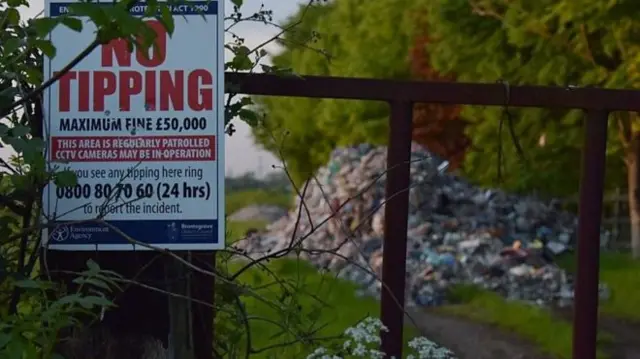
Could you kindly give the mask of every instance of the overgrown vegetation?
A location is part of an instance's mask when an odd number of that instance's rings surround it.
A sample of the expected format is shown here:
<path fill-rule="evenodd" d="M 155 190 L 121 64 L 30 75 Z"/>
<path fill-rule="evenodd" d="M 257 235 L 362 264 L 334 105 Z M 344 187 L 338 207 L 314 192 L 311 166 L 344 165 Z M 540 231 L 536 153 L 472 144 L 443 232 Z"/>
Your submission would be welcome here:
<path fill-rule="evenodd" d="M 51 359 L 63 354 L 69 359 L 91 355 L 86 352 L 69 353 L 64 344 L 73 333 L 86 331 L 87 325 L 113 306 L 112 297 L 124 285 L 148 285 L 103 269 L 94 261 L 87 262 L 87 269 L 80 273 L 64 273 L 72 278 L 72 286 L 65 288 L 51 278 L 46 258 L 41 250 L 40 229 L 53 223 L 56 218 L 42 218 L 42 191 L 51 180 L 59 187 L 69 187 L 78 183 L 73 172 L 47 167 L 43 155 L 48 146 L 48 139 L 42 128 L 42 98 L 44 91 L 68 70 L 102 44 L 118 38 L 126 40 L 132 49 L 138 47 L 147 49 L 154 44 L 155 33 L 143 19 L 156 18 L 170 33 L 174 27 L 172 17 L 165 4 L 149 0 L 146 15 L 141 18 L 130 15 L 129 10 L 134 1 L 122 1 L 106 6 L 90 3 L 77 3 L 69 6 L 69 13 L 55 18 L 21 19 L 18 9 L 29 4 L 22 0 L 2 0 L 0 4 L 0 86 L 0 115 L 5 120 L 0 126 L 0 138 L 4 146 L 10 146 L 16 153 L 11 161 L 0 159 L 2 170 L 0 202 L 3 206 L 0 229 L 3 234 L 0 249 L 0 321 L 0 358 Z M 56 49 L 47 36 L 57 26 L 65 26 L 74 31 L 82 31 L 85 18 L 97 26 L 96 40 L 57 76 L 43 83 L 42 64 L 44 58 L 56 56 Z M 264 298 L 245 283 L 237 281 L 232 273 L 227 273 L 228 278 L 220 278 L 227 286 L 215 287 L 223 300 L 215 301 L 219 313 L 231 312 L 248 321 L 261 320 L 260 313 L 249 319 L 233 309 L 253 294 L 254 302 L 271 303 L 272 314 L 291 319 L 297 315 L 298 304 L 293 302 L 278 302 L 278 298 Z M 266 53 L 260 48 L 248 49 L 237 35 L 226 47 L 233 55 L 226 65 L 228 71 L 250 71 Z M 248 107 L 252 102 L 247 99 L 239 99 L 231 94 L 226 111 L 226 124 L 230 126 L 234 117 L 251 122 L 257 117 Z M 271 12 L 263 8 L 248 16 L 241 13 L 242 1 L 234 1 L 236 6 L 228 19 L 231 25 L 241 21 L 255 21 L 270 25 Z M 239 342 L 233 340 L 244 328 L 235 325 L 217 333 L 230 339 L 224 343 L 229 354 Z M 282 291 L 302 297 L 286 284 L 272 277 L 275 286 L 282 285 Z M 87 340 L 86 346 L 111 345 L 90 339 L 90 335 L 76 340 Z M 221 266 L 238 254 L 234 252 L 219 256 Z M 287 72 L 276 67 L 262 65 L 263 71 L 278 73 Z M 299 328 L 288 328 L 294 337 L 300 337 Z M 316 342 L 311 333 L 306 333 L 307 344 Z M 261 196 L 273 200 L 273 193 L 264 192 Z M 103 223 L 104 217 L 86 219 Z M 255 199 L 256 193 L 241 195 Z M 288 326 L 273 322 L 280 329 Z M 247 348 L 253 350 L 254 344 L 250 341 Z M 145 239 L 126 238 L 137 242 Z M 237 323 L 239 319 L 234 317 L 231 323 Z M 272 272 L 266 269 L 265 276 Z"/>
<path fill-rule="evenodd" d="M 0 126 L 0 141 L 17 152 L 13 161 L 1 160 L 0 197 L 0 306 L 0 358 L 58 359 L 69 333 L 83 330 L 103 312 L 113 308 L 112 296 L 124 285 L 149 285 L 104 269 L 91 260 L 82 273 L 64 273 L 73 277 L 73 286 L 65 287 L 50 278 L 39 231 L 56 218 L 42 218 L 42 191 L 51 181 L 64 188 L 78 183 L 72 172 L 47 168 L 43 154 L 48 145 L 42 126 L 42 94 L 55 80 L 43 83 L 42 59 L 56 56 L 56 47 L 46 37 L 55 26 L 65 26 L 74 31 L 81 31 L 85 17 L 97 25 L 96 40 L 86 52 L 114 39 L 123 38 L 133 47 L 152 47 L 155 35 L 142 20 L 128 14 L 132 1 L 116 2 L 111 6 L 83 3 L 70 6 L 71 13 L 57 18 L 21 19 L 18 8 L 27 5 L 26 0 L 0 0 L 0 115 L 5 121 Z M 260 262 L 232 249 L 219 253 L 217 272 L 208 272 L 218 277 L 215 306 L 218 314 L 216 350 L 224 357 L 235 358 L 248 353 L 256 357 L 302 357 L 320 345 L 339 346 L 342 330 L 367 316 L 376 316 L 380 305 L 372 299 L 355 297 L 355 286 L 286 256 L 299 251 L 304 235 L 283 250 Z M 249 50 L 237 36 L 226 47 L 234 54 L 226 65 L 228 71 L 251 71 L 257 66 L 276 74 L 289 74 L 287 67 L 308 67 L 309 72 L 347 76 L 410 78 L 403 55 L 414 42 L 411 11 L 427 3 L 403 4 L 386 0 L 376 2 L 366 1 L 336 2 L 321 6 L 303 7 L 289 26 L 307 16 L 300 31 L 284 33 L 298 44 L 317 40 L 319 31 L 325 33 L 320 47 L 309 46 L 300 53 L 289 48 L 275 60 L 276 66 L 261 66 L 260 61 L 267 54 L 261 47 Z M 345 107 L 343 101 L 305 100 L 303 107 L 299 102 L 283 102 L 279 113 L 297 120 L 297 128 L 284 121 L 279 124 L 293 134 L 282 148 L 272 144 L 271 150 L 303 149 L 293 164 L 297 180 L 314 170 L 335 146 L 363 142 L 382 142 L 386 137 L 386 109 L 380 105 L 358 104 Z M 461 304 L 442 308 L 442 312 L 496 325 L 530 339 L 551 353 L 566 357 L 569 343 L 567 324 L 551 318 L 544 310 L 506 301 L 496 295 L 461 286 L 454 294 Z M 488 20 L 470 16 L 466 1 L 435 1 L 431 15 L 445 18 L 431 18 L 443 38 L 449 36 L 456 48 L 465 41 L 483 42 L 484 27 L 501 36 L 488 50 L 496 53 L 478 69 L 459 78 L 473 80 L 497 77 L 495 63 L 504 60 L 504 48 L 521 51 L 537 46 L 547 49 L 538 56 L 554 56 L 553 68 L 572 69 L 566 54 L 537 37 L 528 42 L 525 32 L 501 33 L 503 19 Z M 607 314 L 640 319 L 632 310 L 640 296 L 629 292 L 640 284 L 633 273 L 639 265 L 624 256 L 603 257 L 602 278 L 613 289 L 613 298 L 603 306 Z M 528 188 L 545 179 L 538 175 L 562 167 L 562 181 L 568 164 L 575 162 L 575 147 L 580 135 L 572 134 L 567 143 L 555 142 L 535 154 L 545 171 L 527 172 L 504 186 L 515 189 Z M 227 210 L 228 214 L 248 204 L 262 203 L 292 207 L 291 195 L 280 177 L 273 181 L 279 183 L 275 189 L 249 187 L 249 177 L 228 186 Z M 478 47 L 468 47 L 455 58 L 442 43 L 436 43 L 432 61 L 445 72 L 460 73 L 470 57 L 477 61 Z M 232 134 L 232 119 L 238 117 L 255 127 L 260 117 L 250 109 L 251 99 L 231 96 L 226 108 L 226 125 Z M 271 24 L 271 12 L 262 8 L 255 14 L 242 14 L 242 0 L 233 0 L 235 7 L 229 22 L 254 21 Z M 168 29 L 174 26 L 163 4 L 150 0 L 148 17 L 156 17 Z M 602 84 L 601 61 L 584 73 L 594 78 L 579 78 L 581 84 Z M 261 228 L 265 223 L 230 223 L 231 236 L 240 238 L 248 228 Z M 518 131 L 531 130 L 526 124 L 549 114 L 542 112 L 523 113 Z M 625 62 L 607 73 L 616 81 L 622 79 L 630 63 Z M 483 143 L 495 133 L 488 125 L 476 133 L 476 142 Z M 492 168 L 485 158 L 471 156 L 468 163 L 477 168 Z M 331 65 L 317 59 L 318 53 L 341 54 Z M 527 82 L 539 69 L 531 65 L 524 76 L 511 79 L 515 82 Z M 626 148 L 616 147 L 609 152 L 618 164 Z M 456 34 L 451 27 L 452 19 L 466 19 Z M 575 73 L 586 66 L 582 61 L 573 73 L 559 78 L 573 81 Z M 298 121 L 311 112 L 323 116 L 312 121 Z M 568 116 L 564 124 L 575 130 L 575 117 Z M 570 154 L 561 161 L 553 162 L 559 152 Z M 510 71 L 524 64 L 508 62 Z M 260 131 L 276 131 L 277 127 L 263 126 Z M 592 4 L 590 11 L 609 11 Z M 489 177 L 477 176 L 480 183 L 489 182 Z M 556 77 L 543 79 L 545 83 L 558 82 Z M 576 51 L 583 51 L 583 43 L 575 43 Z M 535 133 L 555 129 L 535 127 Z M 516 161 L 506 163 L 515 172 Z M 567 17 L 577 16 L 573 7 Z M 467 109 L 466 116 L 479 114 Z M 632 27 L 625 16 L 622 23 Z M 625 28 L 615 28 L 624 36 Z M 535 137 L 526 142 L 533 147 Z M 451 68 L 444 66 L 450 58 Z"/>
<path fill-rule="evenodd" d="M 303 260 L 283 258 L 269 262 L 267 269 L 275 275 L 268 275 L 265 270 L 252 270 L 243 274 L 238 280 L 252 288 L 259 288 L 258 293 L 275 301 L 294 302 L 299 306 L 299 312 L 285 314 L 252 297 L 243 298 L 248 315 L 259 315 L 265 319 L 251 325 L 250 331 L 252 340 L 257 350 L 290 342 L 298 342 L 294 345 L 281 347 L 277 353 L 278 358 L 303 358 L 314 350 L 314 345 L 304 345 L 304 341 L 300 342 L 290 333 L 273 324 L 273 322 L 286 323 L 287 327 L 296 328 L 295 333 L 304 333 L 329 340 L 324 346 L 341 346 L 343 341 L 341 335 L 345 329 L 367 317 L 378 317 L 380 308 L 379 302 L 373 298 L 356 296 L 357 285 L 343 280 L 337 279 L 333 273 L 321 273 Z M 262 352 L 252 357 L 259 358 L 273 358 L 274 353 Z M 228 263 L 230 272 L 240 269 L 242 263 Z M 268 286 L 275 276 L 284 285 Z M 405 338 L 415 337 L 415 331 L 407 329 Z"/>
<path fill-rule="evenodd" d="M 506 2 L 501 0 L 386 0 L 378 1 L 350 0 L 323 3 L 310 10 L 300 9 L 286 24 L 293 23 L 304 14 L 307 20 L 298 31 L 287 34 L 281 42 L 283 50 L 273 57 L 273 63 L 291 68 L 300 74 L 403 79 L 454 79 L 467 82 L 505 83 L 505 90 L 517 84 L 620 88 L 637 88 L 637 15 L 640 9 L 635 2 L 627 0 L 603 2 L 597 0 L 583 1 L 578 5 L 571 0 L 537 2 L 533 6 L 526 0 Z M 583 143 L 582 112 L 558 110 L 464 106 L 460 114 L 457 107 L 419 106 L 415 110 L 416 138 L 422 138 L 432 151 L 444 155 L 454 164 L 460 162 L 464 151 L 463 174 L 469 179 L 482 186 L 499 187 L 515 192 L 530 194 L 534 192 L 547 196 L 571 196 L 577 194 L 580 165 L 580 149 Z M 274 153 L 284 153 L 296 178 L 304 178 L 327 161 L 332 150 L 338 146 L 386 143 L 388 108 L 381 103 L 322 99 L 260 98 L 268 114 L 267 126 L 254 129 L 257 140 Z M 637 116 L 631 113 L 614 113 L 611 117 L 608 141 L 606 183 L 608 189 L 629 188 L 629 202 L 632 216 L 640 216 L 640 207 L 633 195 L 636 182 L 637 149 L 640 138 L 633 124 Z M 634 233 L 636 254 L 640 256 L 640 227 Z M 300 47 L 295 44 L 313 38 L 313 46 Z M 460 134 L 463 127 L 470 143 Z M 308 121 L 310 112 L 314 114 L 314 121 Z"/>

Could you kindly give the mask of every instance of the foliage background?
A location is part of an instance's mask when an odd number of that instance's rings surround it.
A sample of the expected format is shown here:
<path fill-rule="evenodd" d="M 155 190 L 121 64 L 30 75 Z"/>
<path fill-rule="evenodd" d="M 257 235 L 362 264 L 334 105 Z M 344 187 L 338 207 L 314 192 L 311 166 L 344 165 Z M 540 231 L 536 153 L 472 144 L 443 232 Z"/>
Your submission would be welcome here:
<path fill-rule="evenodd" d="M 404 79 L 424 79 L 410 68 L 416 56 L 427 56 L 430 70 L 468 82 L 488 82 L 505 81 L 510 85 L 525 84 L 621 87 L 629 85 L 618 72 L 608 71 L 584 59 L 584 45 L 579 41 L 576 27 L 567 26 L 591 15 L 592 32 L 604 31 L 599 11 L 607 11 L 607 6 L 588 0 L 589 6 L 575 6 L 570 1 L 516 2 L 506 9 L 501 1 L 488 2 L 505 11 L 506 20 L 477 14 L 468 0 L 436 1 L 419 0 L 377 1 L 342 0 L 318 5 L 289 19 L 287 25 L 304 15 L 306 20 L 280 42 L 283 50 L 272 57 L 274 64 L 291 68 L 299 74 Z M 552 111 L 544 109 L 509 109 L 509 117 L 504 109 L 465 106 L 460 117 L 469 122 L 465 132 L 471 141 L 462 169 L 465 176 L 482 186 L 498 186 L 512 191 L 561 196 L 577 193 L 583 136 L 581 124 L 583 116 L 580 111 Z M 275 153 L 282 153 L 297 180 L 303 179 L 326 162 L 335 147 L 363 143 L 385 144 L 388 128 L 387 104 L 369 102 L 320 99 L 260 98 L 259 102 L 267 114 L 263 126 L 254 129 L 255 138 L 265 148 Z M 607 188 L 626 186 L 626 173 L 615 121 L 611 121 L 610 142 L 607 153 Z M 524 159 L 519 156 L 507 129 L 510 122 L 524 153 Z M 418 38 L 426 34 L 430 40 L 423 44 L 423 55 L 414 47 Z M 557 32 L 549 35 L 559 41 L 550 41 L 535 29 L 546 29 Z M 502 152 L 502 177 L 498 176 L 499 152 Z M 311 46 L 301 47 L 296 45 L 313 38 Z M 543 133 L 547 142 L 543 147 L 538 144 Z M 603 44 L 602 52 L 610 51 L 610 44 Z M 501 136 L 499 127 L 502 120 L 505 124 Z M 610 14 L 609 22 L 619 15 Z M 569 43 L 558 43 L 566 37 Z M 440 115 L 432 111 L 434 120 Z M 602 40 L 613 41 L 609 36 Z"/>

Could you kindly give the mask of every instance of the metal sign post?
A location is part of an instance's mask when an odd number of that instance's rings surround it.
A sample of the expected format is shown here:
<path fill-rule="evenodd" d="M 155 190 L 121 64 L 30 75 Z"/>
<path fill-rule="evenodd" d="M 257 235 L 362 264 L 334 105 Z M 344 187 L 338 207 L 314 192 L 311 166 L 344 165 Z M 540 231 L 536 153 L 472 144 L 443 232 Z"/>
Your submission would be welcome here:
<path fill-rule="evenodd" d="M 179 279 L 187 285 L 180 290 L 206 303 L 213 303 L 213 277 L 190 275 L 174 279 L 181 270 L 174 271 L 176 259 L 150 250 L 195 251 L 188 255 L 177 252 L 184 258 L 200 257 L 208 265 L 214 265 L 213 250 L 224 249 L 224 18 L 223 1 L 189 1 L 168 5 L 174 21 L 174 31 L 170 35 L 146 3 L 135 3 L 129 10 L 131 14 L 141 17 L 156 34 L 154 46 L 145 54 L 144 49 L 136 48 L 132 54 L 123 38 L 99 46 L 48 89 L 44 95 L 44 136 L 48 146 L 47 157 L 49 167 L 75 172 L 77 184 L 73 186 L 58 186 L 52 181 L 44 191 L 43 206 L 47 223 L 53 224 L 51 231 L 42 231 L 50 267 L 68 271 L 79 270 L 90 257 L 106 269 L 111 269 L 162 290 Z M 131 288 L 117 299 L 118 309 L 108 312 L 102 324 L 112 331 L 150 335 L 166 343 L 175 341 L 177 330 L 171 328 L 177 321 L 169 315 L 170 310 L 183 318 L 189 315 L 193 319 L 180 322 L 193 328 L 182 330 L 200 336 L 189 339 L 197 348 L 186 348 L 202 359 L 211 357 L 213 310 L 138 288 Z M 49 39 L 57 50 L 57 55 L 44 61 L 45 81 L 54 77 L 95 39 L 95 24 L 75 10 L 77 1 L 48 0 L 45 5 L 46 16 L 55 17 L 71 15 L 84 21 L 80 32 L 60 25 L 50 32 Z M 99 0 L 105 8 L 123 5 L 109 0 Z"/>

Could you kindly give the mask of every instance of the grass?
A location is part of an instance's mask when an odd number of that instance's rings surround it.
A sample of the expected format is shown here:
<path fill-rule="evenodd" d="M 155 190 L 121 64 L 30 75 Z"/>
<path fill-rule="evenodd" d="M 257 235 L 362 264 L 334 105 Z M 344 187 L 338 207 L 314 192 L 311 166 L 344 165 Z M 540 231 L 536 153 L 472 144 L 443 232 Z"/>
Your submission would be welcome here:
<path fill-rule="evenodd" d="M 227 221 L 226 224 L 227 239 L 227 243 L 233 243 L 240 239 L 244 238 L 245 234 L 248 230 L 252 228 L 257 229 L 263 229 L 268 223 L 258 220 L 253 221 Z"/>
<path fill-rule="evenodd" d="M 611 294 L 610 298 L 606 300 L 600 301 L 600 309 L 601 313 L 622 319 L 636 321 L 640 322 L 640 310 L 638 310 L 638 303 L 640 303 L 640 261 L 632 259 L 629 254 L 621 253 L 603 253 L 600 257 L 600 282 L 606 284 L 610 290 Z M 559 265 L 570 272 L 574 272 L 576 267 L 576 258 L 574 254 L 562 256 L 559 260 Z"/>
<path fill-rule="evenodd" d="M 445 306 L 437 309 L 441 313 L 467 318 L 473 321 L 492 325 L 507 332 L 513 333 L 525 339 L 538 346 L 541 350 L 558 358 L 572 358 L 572 324 L 556 317 L 546 309 L 519 302 L 506 300 L 498 294 L 474 287 L 475 286 L 456 286 L 450 293 L 451 300 L 459 304 Z M 599 337 L 599 342 L 603 344 L 610 341 L 611 337 L 603 333 Z M 598 352 L 598 358 L 607 358 L 603 352 Z"/>
<path fill-rule="evenodd" d="M 505 331 L 514 333 L 538 346 L 543 351 L 561 359 L 571 358 L 572 328 L 570 323 L 555 316 L 547 310 L 522 303 L 506 300 L 497 294 L 469 286 L 457 286 L 451 293 L 451 298 L 458 304 L 445 306 L 438 309 L 442 313 L 466 318 L 478 322 L 493 325 Z M 344 329 L 366 316 L 378 316 L 380 303 L 370 298 L 358 298 L 354 296 L 356 285 L 334 278 L 329 274 L 321 275 L 308 264 L 286 259 L 272 261 L 267 268 L 299 290 L 308 294 L 297 298 L 303 309 L 302 317 L 319 317 L 328 324 L 318 335 L 333 335 L 341 333 Z M 640 263 L 623 254 L 606 253 L 601 256 L 600 280 L 608 285 L 612 293 L 611 299 L 601 303 L 602 312 L 616 317 L 640 320 L 640 311 L 636 310 L 640 299 Z M 227 214 L 252 203 L 290 205 L 290 195 L 276 194 L 261 190 L 232 193 L 227 198 Z M 275 327 L 265 322 L 256 322 L 250 327 L 255 347 L 270 345 L 283 338 L 274 339 Z M 264 316 L 272 320 L 281 321 L 281 313 L 253 298 L 246 298 L 247 311 L 252 314 Z M 257 358 L 298 358 L 309 349 L 302 346 L 294 346 L 273 352 L 258 354 Z M 249 286 L 256 287 L 268 280 L 267 272 L 255 268 L 244 274 L 241 280 Z M 249 227 L 260 228 L 266 223 L 256 222 L 228 222 L 232 238 L 240 238 Z M 559 265 L 571 271 L 575 266 L 575 258 L 571 255 L 560 258 Z M 265 297 L 276 299 L 283 295 L 281 288 L 272 287 L 264 293 Z M 602 345 L 612 339 L 605 333 L 600 333 L 599 341 Z M 322 304 L 309 293 L 322 298 Z M 604 353 L 598 352 L 599 358 L 607 358 Z"/>
<path fill-rule="evenodd" d="M 507 301 L 498 295 L 472 287 L 459 286 L 451 294 L 453 299 L 462 304 L 443 307 L 439 310 L 448 314 L 465 317 L 478 322 L 486 323 L 517 334 L 531 341 L 547 352 L 559 358 L 571 358 L 572 324 L 554 316 L 548 311 L 542 308 L 533 307 L 522 303 Z M 628 254 L 618 253 L 603 253 L 600 258 L 600 281 L 606 284 L 612 293 L 610 298 L 600 302 L 600 309 L 601 313 L 622 319 L 640 321 L 640 312 L 637 308 L 640 301 L 640 261 L 632 259 Z M 571 253 L 558 258 L 557 262 L 563 268 L 570 272 L 574 272 L 576 267 L 576 257 Z M 613 339 L 606 333 L 599 333 L 599 344 L 605 344 Z M 601 351 L 598 355 L 602 358 L 606 357 Z"/>
<path fill-rule="evenodd" d="M 342 334 L 346 328 L 369 316 L 378 317 L 380 309 L 378 301 L 371 298 L 355 297 L 357 286 L 353 283 L 338 279 L 330 274 L 321 274 L 306 262 L 285 258 L 270 261 L 265 269 L 254 267 L 242 274 L 238 280 L 251 288 L 262 288 L 256 291 L 270 303 L 286 303 L 287 310 L 278 309 L 252 296 L 244 296 L 243 301 L 248 315 L 265 320 L 251 320 L 250 325 L 252 348 L 259 351 L 271 346 L 289 342 L 296 339 L 291 333 L 283 333 L 282 329 L 273 322 L 296 328 L 295 332 L 320 330 L 313 337 L 331 337 Z M 291 207 L 291 194 L 262 190 L 252 190 L 226 194 L 226 212 L 230 214 L 248 205 L 255 204 L 270 204 Z M 254 354 L 251 358 L 303 358 L 319 345 L 296 344 L 279 347 Z M 241 222 L 227 221 L 228 242 L 242 238 L 249 228 L 262 229 L 267 223 L 260 221 L 245 221 Z M 242 262 L 227 263 L 229 272 L 235 272 L 241 268 Z M 407 329 L 404 336 L 415 337 L 415 331 Z M 239 340 L 241 351 L 246 351 L 246 345 L 242 345 L 246 337 Z M 286 285 L 266 285 L 275 281 L 274 277 Z M 234 322 L 229 324 L 238 327 L 238 323 Z M 295 308 L 299 306 L 300 311 L 296 313 Z"/>
<path fill-rule="evenodd" d="M 508 332 L 514 333 L 538 346 L 541 350 L 558 358 L 571 358 L 572 332 L 572 324 L 555 316 L 546 309 L 514 301 L 508 301 L 497 294 L 470 286 L 457 286 L 451 293 L 451 299 L 459 304 L 445 306 L 437 309 L 441 313 L 465 318 L 477 322 L 489 324 Z M 309 291 L 315 291 L 328 305 L 322 309 L 328 313 L 322 315 L 323 319 L 331 321 L 331 326 L 327 327 L 324 332 L 329 333 L 339 332 L 365 315 L 377 315 L 379 308 L 378 302 L 371 299 L 356 298 L 352 295 L 357 286 L 332 278 L 328 275 L 322 276 L 304 263 L 296 264 L 301 270 L 291 270 L 292 263 L 276 261 L 271 265 L 281 278 L 295 282 L 304 277 L 304 288 Z M 625 319 L 632 319 L 640 321 L 640 313 L 637 309 L 637 303 L 640 303 L 640 261 L 632 260 L 629 255 L 617 253 L 604 253 L 601 257 L 600 279 L 611 288 L 611 298 L 601 303 L 601 311 L 606 314 Z M 570 271 L 574 269 L 576 261 L 572 254 L 559 258 L 559 265 Z M 606 333 L 599 333 L 599 345 L 605 345 L 613 339 Z M 242 278 L 255 285 L 257 276 L 253 272 Z M 253 302 L 249 307 L 256 312 L 265 312 L 259 303 Z M 251 328 L 258 333 L 269 332 L 263 325 Z M 314 300 L 309 297 L 309 302 L 304 304 L 303 308 L 315 308 Z M 258 335 L 258 341 L 269 341 L 268 337 Z M 599 351 L 598 358 L 607 358 L 603 351 Z"/>
<path fill-rule="evenodd" d="M 259 351 L 264 348 L 296 340 L 292 333 L 283 333 L 280 327 L 269 322 L 283 323 L 292 328 L 297 328 L 296 332 L 320 330 L 313 337 L 332 337 L 343 334 L 344 330 L 368 316 L 379 317 L 380 305 L 374 298 L 354 296 L 358 286 L 350 282 L 336 278 L 330 273 L 322 274 L 309 264 L 300 260 L 282 258 L 270 261 L 264 269 L 256 267 L 252 268 L 241 275 L 239 281 L 251 288 L 261 288 L 256 292 L 271 303 L 287 302 L 288 310 L 282 311 L 252 296 L 242 297 L 248 316 L 263 318 L 267 320 L 253 320 L 250 324 L 252 348 Z M 290 207 L 292 195 L 262 190 L 253 190 L 227 194 L 226 209 L 228 215 L 239 209 L 251 204 L 271 204 Z M 254 354 L 251 358 L 303 358 L 319 345 L 296 344 L 279 347 Z M 227 221 L 228 241 L 232 242 L 243 237 L 248 228 L 262 229 L 267 223 L 260 221 L 245 221 L 241 222 Z M 241 268 L 242 262 L 228 263 L 228 270 L 233 273 Z M 404 333 L 406 340 L 415 337 L 417 333 L 413 328 L 407 328 Z M 275 281 L 274 277 L 286 285 L 266 285 Z M 328 341 L 327 345 L 337 343 L 334 341 Z M 299 306 L 300 311 L 296 313 L 294 309 Z"/>
<path fill-rule="evenodd" d="M 287 208 L 291 207 L 293 195 L 291 193 L 280 191 L 276 191 L 260 189 L 254 189 L 252 190 L 240 191 L 227 193 L 225 198 L 226 202 L 225 209 L 227 214 L 230 215 L 242 208 L 252 204 L 265 205 L 275 205 Z"/>
<path fill-rule="evenodd" d="M 249 316 L 261 317 L 267 320 L 255 320 L 251 322 L 250 331 L 254 350 L 289 342 L 294 338 L 291 334 L 284 333 L 280 327 L 268 321 L 285 324 L 287 328 L 297 328 L 296 332 L 310 332 L 319 329 L 313 336 L 317 338 L 328 338 L 340 335 L 349 327 L 368 316 L 379 317 L 380 306 L 377 300 L 367 297 L 356 297 L 355 292 L 358 287 L 353 283 L 338 279 L 329 273 L 321 274 L 314 268 L 302 260 L 288 259 L 278 259 L 270 262 L 267 266 L 268 270 L 256 268 L 247 271 L 240 276 L 239 280 L 251 288 L 260 288 L 257 293 L 275 303 L 284 303 L 289 309 L 283 311 L 275 308 L 252 296 L 244 296 L 243 301 Z M 305 345 L 298 344 L 281 347 L 252 355 L 252 358 L 303 358 L 321 344 Z M 243 265 L 239 262 L 229 263 L 229 270 L 234 273 Z M 415 331 L 408 328 L 405 331 L 405 338 L 409 339 L 415 336 Z M 274 281 L 274 277 L 281 281 L 287 285 L 266 285 Z M 343 344 L 342 340 L 337 341 L 333 340 L 328 343 Z M 300 310 L 297 314 L 295 308 L 299 306 Z"/>

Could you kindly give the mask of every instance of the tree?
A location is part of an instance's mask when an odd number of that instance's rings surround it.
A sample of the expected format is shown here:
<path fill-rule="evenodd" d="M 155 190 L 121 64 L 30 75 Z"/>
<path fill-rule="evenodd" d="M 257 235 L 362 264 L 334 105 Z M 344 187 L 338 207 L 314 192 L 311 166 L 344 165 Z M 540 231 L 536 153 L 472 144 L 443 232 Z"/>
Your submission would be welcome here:
<path fill-rule="evenodd" d="M 455 73 L 461 81 L 493 82 L 503 80 L 511 84 L 526 84 L 568 86 L 588 86 L 614 88 L 637 86 L 639 52 L 635 36 L 640 26 L 637 21 L 640 8 L 634 1 L 543 1 L 459 0 L 445 1 L 426 1 L 429 31 L 434 41 L 427 46 L 434 67 L 444 73 Z M 580 149 L 583 138 L 581 111 L 554 111 L 535 109 L 531 110 L 510 111 L 514 129 L 525 151 L 526 161 L 520 160 L 508 142 L 503 147 L 508 149 L 504 165 L 508 187 L 519 189 L 538 189 L 553 194 L 576 193 L 579 174 Z M 615 113 L 610 124 L 607 171 L 607 186 L 611 188 L 623 185 L 626 171 L 632 223 L 632 244 L 634 255 L 640 257 L 640 209 L 635 196 L 638 186 L 638 169 L 640 136 L 638 127 L 633 122 L 635 114 Z M 507 117 L 503 109 L 466 108 L 463 115 L 475 122 L 469 133 L 475 145 L 484 152 L 469 155 L 465 169 L 467 173 L 479 173 L 476 179 L 483 183 L 489 183 L 496 174 L 497 145 L 494 139 L 498 131 L 499 119 Z M 490 171 L 477 171 L 482 168 Z"/>
<path fill-rule="evenodd" d="M 418 2 L 406 0 L 400 1 L 385 0 L 379 1 L 349 0 L 317 5 L 300 11 L 283 24 L 284 28 L 304 20 L 296 30 L 286 34 L 280 42 L 284 49 L 271 59 L 276 66 L 292 68 L 296 73 L 310 75 L 405 79 L 420 78 L 424 74 L 412 74 L 411 68 L 410 49 L 415 42 Z M 254 131 L 257 142 L 270 151 L 283 154 L 296 180 L 303 180 L 326 162 L 331 152 L 338 146 L 354 145 L 362 143 L 385 144 L 387 140 L 388 120 L 388 104 L 374 102 L 319 99 L 260 98 L 259 102 L 267 114 L 262 126 L 258 126 Z M 309 46 L 298 45 L 311 39 Z"/>
<path fill-rule="evenodd" d="M 435 104 L 415 104 L 413 118 L 413 140 L 423 145 L 432 152 L 450 162 L 450 169 L 458 169 L 462 165 L 471 141 L 465 132 L 468 122 L 460 116 L 462 106 L 446 106 Z M 413 45 L 410 50 L 410 67 L 413 76 L 418 79 L 430 81 L 456 81 L 453 75 L 444 76 L 434 70 L 430 63 L 429 55 L 426 49 L 429 39 L 425 18 L 420 18 L 416 25 L 418 29 L 425 34 L 415 36 Z"/>
<path fill-rule="evenodd" d="M 431 27 L 428 9 L 436 6 L 427 1 L 381 1 L 373 3 L 350 0 L 314 6 L 310 10 L 300 11 L 283 26 L 294 24 L 304 17 L 301 27 L 285 36 L 280 43 L 284 49 L 273 57 L 273 62 L 282 67 L 290 67 L 302 74 L 448 81 L 473 79 L 464 67 L 449 68 L 446 56 L 455 56 L 458 50 L 455 38 L 449 40 L 447 33 L 435 33 Z M 554 140 L 558 131 L 545 124 L 547 144 L 539 147 L 542 122 L 520 120 L 522 116 L 536 118 L 557 116 L 548 112 L 512 111 L 512 118 L 518 118 L 516 125 L 519 140 L 525 148 L 531 165 L 526 167 L 514 152 L 506 125 L 500 147 L 496 141 L 500 119 L 506 118 L 501 109 L 466 108 L 461 115 L 461 107 L 417 104 L 414 115 L 414 140 L 424 144 L 432 151 L 450 160 L 456 166 L 464 161 L 464 174 L 479 185 L 500 187 L 517 192 L 538 192 L 550 195 L 575 194 L 579 170 L 566 172 L 579 158 L 580 133 L 576 132 L 568 144 Z M 297 180 L 303 179 L 326 162 L 334 147 L 363 143 L 384 144 L 387 140 L 388 109 L 387 104 L 321 99 L 260 98 L 259 102 L 268 113 L 263 125 L 253 130 L 257 141 L 270 151 L 283 154 Z M 484 68 L 477 70 L 481 80 L 496 81 L 495 70 Z M 507 56 L 493 53 L 491 48 L 481 55 L 506 63 L 514 61 Z M 476 64 L 486 62 L 472 57 L 464 64 L 476 71 Z M 482 41 L 490 41 L 475 34 L 475 47 L 484 50 Z M 498 183 L 498 156 L 503 164 L 504 174 Z M 302 47 L 297 44 L 315 38 L 311 46 Z M 457 13 L 453 12 L 450 20 L 454 27 Z M 439 53 L 431 55 L 426 48 L 432 48 Z M 518 70 L 515 64 L 510 71 Z M 435 41 L 433 48 L 427 45 Z"/>

